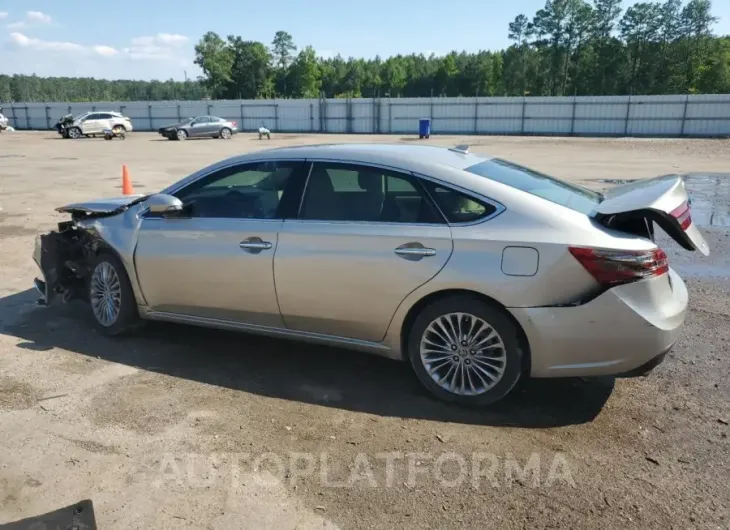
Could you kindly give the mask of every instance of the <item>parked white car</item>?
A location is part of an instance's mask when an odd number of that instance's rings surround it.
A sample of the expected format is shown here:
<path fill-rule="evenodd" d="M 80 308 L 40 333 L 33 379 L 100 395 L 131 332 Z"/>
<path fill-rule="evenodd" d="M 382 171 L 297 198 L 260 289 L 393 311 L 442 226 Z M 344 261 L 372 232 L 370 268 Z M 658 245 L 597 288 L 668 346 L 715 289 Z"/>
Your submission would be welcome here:
<path fill-rule="evenodd" d="M 88 112 L 75 118 L 72 124 L 67 127 L 67 137 L 74 139 L 84 136 L 90 136 L 103 135 L 105 129 L 110 129 L 116 133 L 125 132 L 131 132 L 133 128 L 130 118 L 126 117 L 119 112 Z"/>

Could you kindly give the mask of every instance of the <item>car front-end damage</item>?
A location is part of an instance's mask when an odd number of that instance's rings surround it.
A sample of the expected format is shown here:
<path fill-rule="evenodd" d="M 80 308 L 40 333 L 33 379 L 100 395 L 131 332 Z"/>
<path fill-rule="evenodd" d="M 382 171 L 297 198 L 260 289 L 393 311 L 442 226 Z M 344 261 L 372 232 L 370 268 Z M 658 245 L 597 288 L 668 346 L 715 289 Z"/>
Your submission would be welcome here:
<path fill-rule="evenodd" d="M 135 205 L 145 200 L 146 196 L 137 195 L 68 205 L 55 210 L 71 214 L 71 220 L 59 222 L 56 230 L 37 236 L 33 257 L 41 272 L 41 277 L 35 279 L 34 284 L 41 296 L 39 303 L 46 305 L 58 300 L 67 301 L 75 298 L 86 299 L 87 295 L 86 285 L 93 259 L 103 248 L 117 253 L 114 233 L 119 231 L 124 232 L 122 221 L 120 231 L 114 227 L 110 230 L 105 225 L 105 221 L 109 221 L 116 217 L 121 218 Z M 130 228 L 136 232 L 136 225 Z"/>

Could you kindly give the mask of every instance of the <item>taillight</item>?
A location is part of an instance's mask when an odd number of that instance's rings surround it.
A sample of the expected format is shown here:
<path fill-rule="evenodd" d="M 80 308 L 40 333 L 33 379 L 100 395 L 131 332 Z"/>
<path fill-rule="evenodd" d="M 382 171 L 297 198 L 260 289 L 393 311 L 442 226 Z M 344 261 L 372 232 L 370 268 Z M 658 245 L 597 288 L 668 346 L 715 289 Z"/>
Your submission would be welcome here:
<path fill-rule="evenodd" d="M 681 226 L 682 230 L 686 231 L 691 224 L 691 215 L 690 208 L 688 202 L 684 202 L 678 207 L 674 210 L 670 212 L 670 215 L 676 219 Z"/>
<path fill-rule="evenodd" d="M 569 247 L 569 251 L 594 278 L 599 283 L 605 286 L 613 286 L 632 282 L 661 275 L 667 273 L 669 269 L 666 252 L 658 248 L 650 251 L 631 251 L 609 250 L 580 247 Z"/>
<path fill-rule="evenodd" d="M 237 127 L 237 122 L 233 120 L 231 122 L 234 127 Z"/>

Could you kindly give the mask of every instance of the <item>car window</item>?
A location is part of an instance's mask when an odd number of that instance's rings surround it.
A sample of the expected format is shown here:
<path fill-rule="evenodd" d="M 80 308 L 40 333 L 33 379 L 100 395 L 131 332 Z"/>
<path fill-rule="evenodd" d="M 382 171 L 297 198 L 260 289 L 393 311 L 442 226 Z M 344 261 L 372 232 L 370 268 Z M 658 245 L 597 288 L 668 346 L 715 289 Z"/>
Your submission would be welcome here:
<path fill-rule="evenodd" d="M 220 170 L 186 187 L 175 194 L 184 204 L 183 210 L 188 216 L 211 218 L 242 218 L 273 219 L 280 218 L 280 205 L 291 176 L 297 165 L 295 162 L 267 162 L 262 163 L 238 165 Z"/>
<path fill-rule="evenodd" d="M 309 220 L 402 223 L 440 223 L 444 222 L 427 197 L 417 180 L 412 176 L 369 166 L 320 162 L 312 165 L 301 206 L 299 218 Z"/>
<path fill-rule="evenodd" d="M 491 215 L 498 209 L 494 206 L 447 187 L 442 186 L 426 180 L 421 181 L 428 191 L 430 195 L 449 223 L 458 223 L 473 222 Z"/>
<path fill-rule="evenodd" d="M 205 117 L 199 117 L 201 118 L 196 118 L 194 123 L 197 124 L 205 123 L 209 123 L 210 119 L 211 118 Z"/>
<path fill-rule="evenodd" d="M 601 194 L 541 173 L 531 169 L 500 159 L 491 159 L 466 168 L 467 171 L 512 187 L 585 214 L 589 214 L 602 199 Z"/>
<path fill-rule="evenodd" d="M 225 121 L 220 118 L 216 117 L 210 117 L 209 120 L 211 123 L 215 123 Z"/>
<path fill-rule="evenodd" d="M 84 116 L 83 121 L 86 121 L 99 119 L 99 118 L 97 113 L 89 113 L 85 118 Z"/>
<path fill-rule="evenodd" d="M 114 117 L 110 114 L 106 113 L 99 113 L 97 119 L 101 119 L 108 120 L 106 119 L 111 119 Z"/>

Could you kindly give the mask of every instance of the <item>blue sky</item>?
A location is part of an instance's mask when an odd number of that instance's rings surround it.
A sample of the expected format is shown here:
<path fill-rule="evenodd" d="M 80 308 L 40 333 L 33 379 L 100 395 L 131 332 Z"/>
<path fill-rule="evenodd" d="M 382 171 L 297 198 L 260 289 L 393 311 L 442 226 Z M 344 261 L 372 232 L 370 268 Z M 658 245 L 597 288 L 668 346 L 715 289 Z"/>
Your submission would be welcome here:
<path fill-rule="evenodd" d="M 285 30 L 292 34 L 298 46 L 312 45 L 323 56 L 335 55 L 372 57 L 404 53 L 445 53 L 453 49 L 472 51 L 501 48 L 507 45 L 507 24 L 520 12 L 532 17 L 545 0 L 371 0 L 361 3 L 327 0 L 232 1 L 166 0 L 87 1 L 75 0 L 0 0 L 0 72 L 46 75 L 73 75 L 115 78 L 159 79 L 193 77 L 200 73 L 193 63 L 195 42 L 209 29 L 223 35 L 234 34 L 269 44 L 277 30 Z M 730 0 L 714 0 L 713 13 L 721 19 L 714 29 L 718 34 L 730 34 Z M 625 8 L 637 0 L 624 0 Z"/>

